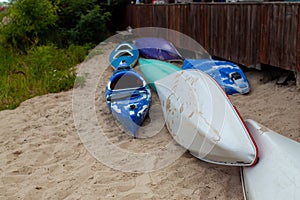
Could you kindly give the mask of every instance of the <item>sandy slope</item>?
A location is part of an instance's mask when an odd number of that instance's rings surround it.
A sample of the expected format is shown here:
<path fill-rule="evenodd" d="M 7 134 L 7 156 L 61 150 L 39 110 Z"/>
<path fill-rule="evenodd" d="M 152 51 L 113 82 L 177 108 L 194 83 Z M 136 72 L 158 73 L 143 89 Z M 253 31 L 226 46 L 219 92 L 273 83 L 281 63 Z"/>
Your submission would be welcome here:
<path fill-rule="evenodd" d="M 0 112 L 0 199 L 153 199 L 243 199 L 239 173 L 239 168 L 214 165 L 203 162 L 185 153 L 173 163 L 161 169 L 146 173 L 136 173 L 124 172 L 110 168 L 93 157 L 91 153 L 86 150 L 77 132 L 78 125 L 74 123 L 73 112 L 75 108 L 72 100 L 73 90 L 56 94 L 50 94 L 30 99 L 23 103 L 16 110 L 7 110 Z M 300 92 L 295 90 L 294 86 L 278 86 L 273 82 L 263 84 L 259 81 L 262 75 L 258 72 L 248 72 L 247 75 L 250 81 L 252 92 L 248 95 L 230 97 L 244 118 L 251 118 L 275 131 L 300 142 Z M 134 140 L 114 121 L 104 102 L 104 86 L 112 72 L 111 68 L 105 68 L 95 92 L 95 104 L 96 114 L 100 128 L 111 143 L 123 149 L 138 153 L 154 151 L 164 146 L 172 140 L 166 129 L 161 126 L 159 113 L 153 112 L 152 121 L 148 120 L 147 125 L 142 131 L 141 136 L 153 128 L 160 129 L 152 137 Z M 89 69 L 93 66 L 106 66 L 107 57 L 111 47 L 107 48 L 103 53 L 81 64 L 79 68 L 87 69 L 87 79 L 98 73 Z M 130 165 L 130 159 L 125 158 L 124 162 L 134 169 L 141 166 Z M 97 129 L 89 129 L 91 134 L 97 136 Z M 153 105 L 158 102 L 157 96 L 153 96 Z M 154 164 L 163 164 L 158 160 L 154 160 Z M 113 159 L 113 154 L 106 157 Z M 81 93 L 87 90 L 81 88 Z"/>

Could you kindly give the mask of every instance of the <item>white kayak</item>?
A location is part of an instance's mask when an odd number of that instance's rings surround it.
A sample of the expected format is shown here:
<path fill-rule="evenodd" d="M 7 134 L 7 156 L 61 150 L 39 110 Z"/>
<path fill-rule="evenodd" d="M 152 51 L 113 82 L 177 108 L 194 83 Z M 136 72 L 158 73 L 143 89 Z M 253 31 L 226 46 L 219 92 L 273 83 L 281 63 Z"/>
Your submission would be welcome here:
<path fill-rule="evenodd" d="M 174 138 L 180 145 L 189 150 L 191 154 L 200 159 L 209 162 L 217 164 L 239 166 L 250 166 L 255 164 L 257 160 L 258 152 L 256 145 L 246 127 L 238 112 L 232 104 L 223 89 L 217 84 L 215 80 L 205 73 L 199 70 L 192 69 L 175 72 L 168 76 L 155 82 L 155 84 L 161 104 L 165 120 L 169 131 Z"/>
<path fill-rule="evenodd" d="M 265 199 L 280 200 L 284 199 L 293 200 L 300 199 L 300 143 L 297 142 L 268 129 L 254 121 L 247 119 L 246 123 L 260 150 L 259 160 L 256 166 L 250 167 L 243 167 L 241 170 L 241 177 L 243 185 L 244 195 L 244 200 L 267 200 Z"/>

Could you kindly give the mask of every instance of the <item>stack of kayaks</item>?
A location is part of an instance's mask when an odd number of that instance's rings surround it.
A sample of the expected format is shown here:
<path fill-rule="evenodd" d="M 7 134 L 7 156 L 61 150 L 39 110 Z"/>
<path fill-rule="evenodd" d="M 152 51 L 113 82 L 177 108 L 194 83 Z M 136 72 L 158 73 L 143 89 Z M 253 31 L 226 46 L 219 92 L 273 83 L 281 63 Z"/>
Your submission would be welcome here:
<path fill-rule="evenodd" d="M 114 117 L 125 127 L 131 132 L 134 137 L 137 137 L 137 132 L 139 128 L 142 124 L 149 111 L 150 106 L 151 102 L 151 94 L 150 89 L 145 80 L 136 72 L 124 61 L 121 61 L 120 65 L 116 69 L 110 79 L 107 85 L 105 94 L 106 100 L 107 105 Z"/>
<path fill-rule="evenodd" d="M 144 58 L 139 59 L 140 71 L 147 82 L 131 68 L 138 58 L 130 59 L 133 54 L 118 56 L 110 56 L 116 60 L 124 58 L 128 59 L 129 64 L 121 61 L 117 67 L 114 63 L 115 71 L 106 88 L 106 98 L 107 104 L 115 118 L 136 136 L 137 130 L 146 116 L 149 109 L 151 98 L 150 90 L 147 84 L 158 94 L 167 128 L 174 139 L 194 156 L 204 161 L 216 164 L 235 166 L 242 166 L 241 173 L 245 200 L 268 199 L 298 199 L 300 195 L 300 162 L 298 154 L 300 147 L 298 143 L 269 130 L 252 120 L 244 122 L 236 108 L 232 104 L 227 95 L 237 93 L 244 94 L 250 91 L 249 85 L 246 77 L 242 70 L 233 63 L 208 59 L 186 59 L 182 68 L 164 61 L 179 60 L 183 59 L 174 46 L 170 43 L 158 38 L 140 38 L 133 41 L 137 47 L 126 45 L 117 48 L 111 53 L 117 55 L 125 46 L 126 51 L 132 51 L 137 49 Z"/>

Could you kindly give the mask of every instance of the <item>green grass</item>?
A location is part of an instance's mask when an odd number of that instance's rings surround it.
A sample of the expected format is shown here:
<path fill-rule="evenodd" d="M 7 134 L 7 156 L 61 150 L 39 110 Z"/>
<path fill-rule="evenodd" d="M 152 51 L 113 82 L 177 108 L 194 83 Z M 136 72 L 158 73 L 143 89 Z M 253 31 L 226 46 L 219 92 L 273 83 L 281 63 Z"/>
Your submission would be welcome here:
<path fill-rule="evenodd" d="M 73 88 L 76 77 L 76 74 L 73 67 L 84 60 L 88 52 L 88 46 L 78 46 L 72 45 L 67 49 L 59 49 L 52 45 L 47 46 L 38 46 L 28 51 L 26 55 L 22 55 L 12 50 L 0 46 L 0 110 L 16 108 L 19 104 L 25 100 L 33 97 L 39 95 L 58 92 Z"/>

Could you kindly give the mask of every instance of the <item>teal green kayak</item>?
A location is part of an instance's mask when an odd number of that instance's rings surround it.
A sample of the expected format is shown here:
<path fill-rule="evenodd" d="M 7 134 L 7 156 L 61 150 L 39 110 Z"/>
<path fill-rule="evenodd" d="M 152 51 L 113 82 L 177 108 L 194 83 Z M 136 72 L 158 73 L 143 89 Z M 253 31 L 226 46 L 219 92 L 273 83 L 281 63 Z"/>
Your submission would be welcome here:
<path fill-rule="evenodd" d="M 182 69 L 174 65 L 167 62 L 162 61 L 158 60 L 150 59 L 146 59 L 140 58 L 139 61 L 139 63 L 142 75 L 146 80 L 147 82 L 154 91 L 157 92 L 155 87 L 154 82 L 163 78 L 177 71 L 181 71 Z"/>

